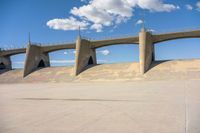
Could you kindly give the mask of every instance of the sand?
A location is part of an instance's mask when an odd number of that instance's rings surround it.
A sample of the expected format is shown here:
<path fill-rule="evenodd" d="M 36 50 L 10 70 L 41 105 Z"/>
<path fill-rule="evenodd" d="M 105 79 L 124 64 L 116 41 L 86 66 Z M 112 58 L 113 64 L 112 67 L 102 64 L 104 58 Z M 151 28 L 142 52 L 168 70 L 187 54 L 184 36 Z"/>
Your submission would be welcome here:
<path fill-rule="evenodd" d="M 174 80 L 172 81 L 146 81 L 124 82 L 112 82 L 69 83 L 49 83 L 27 84 L 6 84 L 0 85 L 0 132 L 3 133 L 186 133 L 200 133 L 200 124 L 200 80 Z"/>

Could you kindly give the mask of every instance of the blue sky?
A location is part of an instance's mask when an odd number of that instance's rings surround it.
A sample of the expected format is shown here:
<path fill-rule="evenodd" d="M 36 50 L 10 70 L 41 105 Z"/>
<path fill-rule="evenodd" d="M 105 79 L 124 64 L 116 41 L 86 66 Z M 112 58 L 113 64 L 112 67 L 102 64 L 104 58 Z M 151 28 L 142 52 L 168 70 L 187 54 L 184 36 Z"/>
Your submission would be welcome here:
<path fill-rule="evenodd" d="M 89 38 L 100 39 L 112 36 L 118 36 L 137 35 L 141 27 L 141 20 L 144 20 L 146 28 L 154 31 L 154 34 L 158 33 L 194 29 L 200 29 L 200 0 L 105 0 L 27 0 L 0 0 L 0 48 L 19 47 L 26 46 L 28 39 L 28 33 L 31 33 L 31 42 L 48 43 L 71 42 L 76 40 L 78 24 L 82 26 L 81 34 Z M 177 59 L 200 58 L 200 39 L 182 39 L 156 44 L 155 48 L 156 54 L 156 60 Z M 138 61 L 139 50 L 137 45 L 126 44 L 128 45 L 116 45 L 97 49 L 97 58 L 99 63 L 106 63 L 129 62 Z M 62 50 L 60 51 L 50 53 L 51 65 L 54 66 L 59 66 L 74 65 L 74 50 Z M 23 67 L 23 63 L 25 58 L 25 54 L 19 54 L 11 57 L 13 64 L 12 64 L 14 68 L 19 68 Z"/>

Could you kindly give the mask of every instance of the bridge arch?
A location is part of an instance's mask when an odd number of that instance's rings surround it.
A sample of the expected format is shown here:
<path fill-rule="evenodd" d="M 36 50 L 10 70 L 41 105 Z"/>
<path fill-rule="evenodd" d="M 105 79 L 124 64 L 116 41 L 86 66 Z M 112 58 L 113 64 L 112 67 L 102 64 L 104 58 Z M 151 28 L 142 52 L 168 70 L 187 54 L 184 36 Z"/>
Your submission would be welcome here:
<path fill-rule="evenodd" d="M 25 53 L 18 53 L 10 55 L 12 69 L 23 69 L 24 67 L 25 57 L 26 57 Z"/>
<path fill-rule="evenodd" d="M 133 45 L 140 45 L 135 43 L 130 43 L 126 42 L 122 43 L 118 42 L 119 43 L 110 43 L 102 44 L 100 43 L 93 47 L 96 49 L 105 47 L 109 46 L 120 45 L 128 45 L 126 44 Z"/>
<path fill-rule="evenodd" d="M 200 30 L 196 31 L 183 32 L 171 33 L 157 35 L 153 35 L 153 40 L 154 44 L 162 42 L 174 40 L 179 39 L 195 38 L 200 38 Z"/>
<path fill-rule="evenodd" d="M 55 67 L 59 67 L 70 66 L 74 66 L 75 60 L 74 62 L 75 58 L 75 50 L 73 49 L 60 49 L 62 50 L 57 50 L 49 52 L 50 62 L 50 66 Z"/>
<path fill-rule="evenodd" d="M 98 47 L 94 50 L 96 50 L 97 64 L 105 64 L 126 63 L 135 62 L 139 62 L 139 45 L 135 44 L 127 44 L 121 43 L 123 44 L 116 43 L 118 44 L 104 45 L 100 46 L 102 47 Z"/>
<path fill-rule="evenodd" d="M 128 44 L 132 44 L 137 45 L 139 44 L 139 38 L 137 37 L 129 37 L 125 38 L 118 38 L 105 40 L 93 41 L 90 42 L 93 48 L 99 48 L 107 46 L 116 45 L 121 45 L 125 44 L 124 45 Z"/>

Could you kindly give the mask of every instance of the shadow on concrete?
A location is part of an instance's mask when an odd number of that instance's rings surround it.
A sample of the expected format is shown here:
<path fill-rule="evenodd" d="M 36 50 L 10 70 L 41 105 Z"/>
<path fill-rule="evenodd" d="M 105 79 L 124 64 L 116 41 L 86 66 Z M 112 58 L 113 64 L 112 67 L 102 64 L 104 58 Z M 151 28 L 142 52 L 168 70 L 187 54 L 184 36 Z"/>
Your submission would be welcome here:
<path fill-rule="evenodd" d="M 1 70 L 0 69 L 0 74 L 6 73 L 7 72 L 11 70 L 5 69 Z"/>
<path fill-rule="evenodd" d="M 89 69 L 97 66 L 101 65 L 103 64 L 93 64 L 86 66 L 83 71 L 85 71 Z"/>
<path fill-rule="evenodd" d="M 153 61 L 150 66 L 149 70 L 147 72 L 157 66 L 161 64 L 172 60 L 162 60 L 160 61 Z"/>

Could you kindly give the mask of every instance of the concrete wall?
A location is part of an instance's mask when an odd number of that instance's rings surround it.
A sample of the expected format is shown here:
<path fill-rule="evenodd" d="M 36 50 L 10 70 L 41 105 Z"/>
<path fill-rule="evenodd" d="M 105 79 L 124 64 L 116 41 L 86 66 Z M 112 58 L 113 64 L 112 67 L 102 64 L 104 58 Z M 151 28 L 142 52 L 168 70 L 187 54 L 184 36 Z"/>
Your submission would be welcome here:
<path fill-rule="evenodd" d="M 10 56 L 3 56 L 5 57 L 0 57 L 0 65 L 2 62 L 5 66 L 6 71 L 7 70 L 11 70 L 12 68 Z"/>
<path fill-rule="evenodd" d="M 75 68 L 75 75 L 78 75 L 79 74 L 87 68 L 90 57 L 92 58 L 93 62 L 93 64 L 97 64 L 96 58 L 96 54 L 95 49 L 92 48 L 91 43 L 87 40 L 83 39 L 82 40 L 79 36 L 76 42 L 76 53 Z"/>
<path fill-rule="evenodd" d="M 43 51 L 42 47 L 34 45 L 28 45 L 27 49 L 26 50 L 26 57 L 24 69 L 24 73 L 23 75 L 24 77 L 36 70 L 38 69 L 39 62 L 42 60 L 44 61 L 45 67 L 49 67 L 50 65 L 49 57 L 48 53 L 43 53 Z"/>
<path fill-rule="evenodd" d="M 150 32 L 145 31 L 145 29 L 141 29 L 143 30 L 139 33 L 139 53 L 140 53 L 139 57 L 140 63 L 140 73 L 143 74 L 149 69 L 151 64 L 154 59 L 155 55 L 154 56 L 154 51 L 153 38 Z"/>

